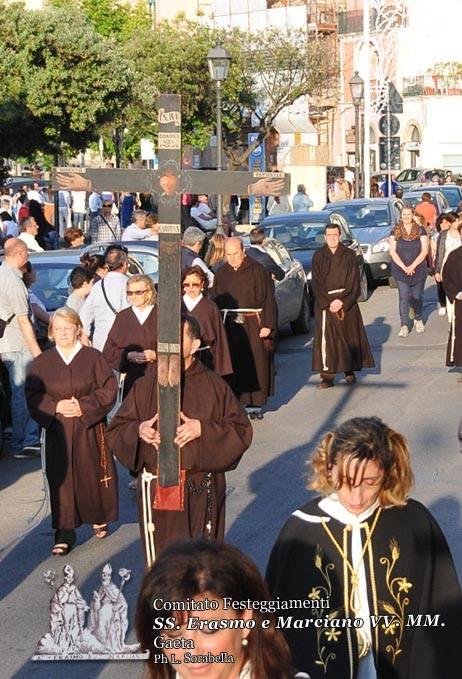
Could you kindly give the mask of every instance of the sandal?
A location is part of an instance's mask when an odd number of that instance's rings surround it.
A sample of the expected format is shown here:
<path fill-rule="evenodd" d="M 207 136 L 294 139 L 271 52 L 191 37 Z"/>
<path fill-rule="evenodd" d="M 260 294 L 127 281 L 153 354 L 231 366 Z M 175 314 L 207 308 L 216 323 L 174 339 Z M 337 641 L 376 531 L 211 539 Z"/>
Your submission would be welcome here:
<path fill-rule="evenodd" d="M 71 545 L 64 543 L 58 543 L 53 546 L 52 550 L 52 554 L 56 556 L 66 556 L 71 551 L 72 547 Z"/>
<path fill-rule="evenodd" d="M 108 534 L 108 528 L 107 524 L 104 524 L 100 525 L 93 525 L 93 529 L 95 534 L 96 539 L 104 539 Z"/>

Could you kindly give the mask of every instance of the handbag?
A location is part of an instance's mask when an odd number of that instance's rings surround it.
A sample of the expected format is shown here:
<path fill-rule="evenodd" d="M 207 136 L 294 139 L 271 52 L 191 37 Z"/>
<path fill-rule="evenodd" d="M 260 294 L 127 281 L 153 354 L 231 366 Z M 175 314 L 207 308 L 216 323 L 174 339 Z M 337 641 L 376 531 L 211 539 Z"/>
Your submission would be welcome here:
<path fill-rule="evenodd" d="M 107 423 L 110 424 L 112 420 L 115 416 L 121 405 L 122 405 L 124 393 L 124 386 L 126 375 L 126 373 L 121 372 L 118 376 L 118 386 L 116 400 L 112 408 L 106 416 Z"/>
<path fill-rule="evenodd" d="M 186 476 L 185 470 L 180 470 L 179 485 L 171 486 L 162 486 L 157 482 L 155 490 L 155 494 L 153 508 L 157 510 L 168 511 L 184 511 L 185 480 Z"/>

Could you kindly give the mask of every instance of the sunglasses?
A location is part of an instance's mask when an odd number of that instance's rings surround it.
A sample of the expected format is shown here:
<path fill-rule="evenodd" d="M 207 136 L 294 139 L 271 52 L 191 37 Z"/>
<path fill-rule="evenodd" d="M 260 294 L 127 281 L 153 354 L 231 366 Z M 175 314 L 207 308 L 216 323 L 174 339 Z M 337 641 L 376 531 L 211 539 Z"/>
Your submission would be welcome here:
<path fill-rule="evenodd" d="M 147 289 L 144 290 L 141 290 L 127 291 L 126 295 L 129 297 L 130 296 L 140 296 L 150 291 Z"/>
<path fill-rule="evenodd" d="M 190 287 L 197 288 L 201 287 L 201 284 L 197 283 L 183 283 L 183 287 Z"/>

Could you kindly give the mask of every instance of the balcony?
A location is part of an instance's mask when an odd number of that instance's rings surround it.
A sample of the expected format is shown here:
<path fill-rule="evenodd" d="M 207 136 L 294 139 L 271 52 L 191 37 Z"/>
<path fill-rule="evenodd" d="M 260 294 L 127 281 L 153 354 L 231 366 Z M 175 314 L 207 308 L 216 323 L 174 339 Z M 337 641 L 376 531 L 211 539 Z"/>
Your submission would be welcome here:
<path fill-rule="evenodd" d="M 404 78 L 403 83 L 403 97 L 424 96 L 462 96 L 462 78 L 455 76 L 433 75 L 427 75 L 411 78 Z"/>
<path fill-rule="evenodd" d="M 363 29 L 363 13 L 360 9 L 355 11 L 350 11 L 338 12 L 337 18 L 338 24 L 338 35 L 344 35 L 354 33 L 362 33 Z M 376 26 L 377 10 L 371 8 L 370 13 L 370 24 L 369 28 L 371 32 L 375 31 Z"/>
<path fill-rule="evenodd" d="M 316 31 L 319 33 L 329 34 L 336 33 L 337 29 L 337 14 L 336 3 L 332 0 L 312 0 L 307 2 L 307 24 L 316 26 Z"/>

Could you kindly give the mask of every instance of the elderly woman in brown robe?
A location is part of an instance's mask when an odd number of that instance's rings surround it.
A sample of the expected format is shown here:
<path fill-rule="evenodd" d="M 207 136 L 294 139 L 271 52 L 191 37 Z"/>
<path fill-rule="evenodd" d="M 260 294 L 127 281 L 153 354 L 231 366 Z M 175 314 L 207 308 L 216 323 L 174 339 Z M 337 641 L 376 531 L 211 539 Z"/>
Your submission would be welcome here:
<path fill-rule="evenodd" d="M 45 447 L 46 472 L 50 490 L 52 522 L 55 533 L 55 543 L 51 553 L 65 556 L 76 542 L 75 529 L 83 523 L 93 524 L 96 538 L 107 536 L 107 523 L 118 519 L 118 494 L 116 469 L 111 455 L 105 445 L 105 416 L 111 409 L 116 398 L 117 384 L 111 368 L 98 350 L 82 345 L 79 340 L 82 327 L 76 311 L 63 307 L 54 313 L 50 329 L 50 339 L 55 340 L 56 346 L 38 356 L 31 364 L 25 386 L 27 403 L 31 416 L 46 430 Z"/>
<path fill-rule="evenodd" d="M 103 349 L 103 355 L 113 369 L 125 374 L 124 389 L 124 396 L 130 391 L 136 379 L 146 374 L 156 361 L 157 337 L 157 294 L 152 279 L 147 275 L 134 275 L 127 280 L 127 297 L 131 305 L 117 314 L 109 333 Z"/>
<path fill-rule="evenodd" d="M 205 272 L 198 266 L 192 266 L 185 270 L 182 277 L 183 297 L 183 312 L 190 314 L 198 320 L 200 327 L 203 346 L 198 353 L 201 360 L 211 369 L 223 376 L 233 372 L 226 333 L 220 312 L 216 304 L 207 297 L 208 285 L 208 278 Z"/>

